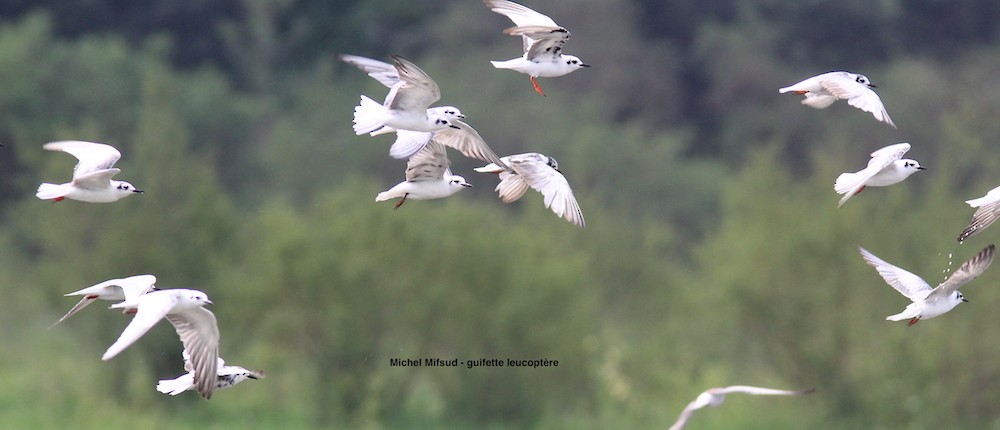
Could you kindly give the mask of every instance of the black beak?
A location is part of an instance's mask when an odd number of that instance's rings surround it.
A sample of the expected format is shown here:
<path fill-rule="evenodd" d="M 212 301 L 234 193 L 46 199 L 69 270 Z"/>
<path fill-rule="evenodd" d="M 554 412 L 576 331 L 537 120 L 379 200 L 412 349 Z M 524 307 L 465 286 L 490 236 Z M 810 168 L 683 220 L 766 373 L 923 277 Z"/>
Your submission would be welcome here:
<path fill-rule="evenodd" d="M 259 378 L 253 374 L 251 373 L 246 376 L 251 379 L 258 380 Z"/>
<path fill-rule="evenodd" d="M 581 63 L 580 66 L 583 67 L 590 68 L 591 66 L 587 64 Z"/>
<path fill-rule="evenodd" d="M 449 124 L 449 127 L 456 129 L 460 129 L 460 127 L 453 125 Z"/>
<path fill-rule="evenodd" d="M 867 85 L 871 88 L 877 88 L 879 87 L 873 84 L 872 84 Z"/>
<path fill-rule="evenodd" d="M 968 303 L 969 301 L 963 297 L 961 300 L 964 302 Z"/>
<path fill-rule="evenodd" d="M 461 119 L 465 119 L 466 117 L 467 116 L 461 114 L 456 116 Z"/>
<path fill-rule="evenodd" d="M 144 193 L 144 191 L 139 189 L 136 189 L 132 192 L 137 193 Z"/>
<path fill-rule="evenodd" d="M 917 169 L 920 170 L 927 170 L 927 168 L 922 166 L 918 166 Z"/>
<path fill-rule="evenodd" d="M 473 187 L 473 185 L 468 183 L 465 183 L 461 185 L 464 187 L 469 188 Z"/>

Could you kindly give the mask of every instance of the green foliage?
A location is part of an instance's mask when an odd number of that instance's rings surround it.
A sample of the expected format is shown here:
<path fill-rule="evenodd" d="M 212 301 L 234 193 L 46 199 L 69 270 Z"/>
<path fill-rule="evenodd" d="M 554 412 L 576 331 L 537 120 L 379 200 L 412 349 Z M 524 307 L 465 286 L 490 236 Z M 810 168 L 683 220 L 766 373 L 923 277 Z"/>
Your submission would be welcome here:
<path fill-rule="evenodd" d="M 910 327 L 882 320 L 907 304 L 857 254 L 858 245 L 935 283 L 997 236 L 990 229 L 960 245 L 954 240 L 973 212 L 961 202 L 997 186 L 999 124 L 992 119 L 1000 52 L 983 46 L 990 32 L 963 32 L 925 49 L 900 42 L 926 39 L 896 24 L 928 15 L 933 5 L 896 2 L 792 5 L 768 1 L 733 4 L 558 2 L 537 6 L 575 32 L 567 49 L 595 67 L 542 82 L 549 96 L 537 96 L 521 73 L 493 69 L 487 61 L 518 55 L 518 39 L 500 34 L 510 22 L 475 3 L 273 1 L 240 3 L 243 13 L 207 7 L 203 34 L 127 30 L 65 38 L 61 7 L 0 20 L 0 223 L 0 341 L 0 417 L 18 428 L 508 428 L 583 429 L 666 427 L 692 398 L 708 387 L 735 384 L 818 389 L 808 398 L 731 397 L 723 408 L 698 411 L 690 428 L 995 428 L 998 346 L 988 340 L 996 277 L 989 271 L 963 291 L 972 300 L 945 316 Z M 457 104 L 498 154 L 541 152 L 557 158 L 588 220 L 581 230 L 552 215 L 534 190 L 507 206 L 497 200 L 494 177 L 471 172 L 480 162 L 452 154 L 452 168 L 476 186 L 442 201 L 412 201 L 395 211 L 372 196 L 403 178 L 404 162 L 385 157 L 391 136 L 354 136 L 350 114 L 361 93 L 380 100 L 388 90 L 333 56 L 341 51 L 384 59 L 391 52 L 404 54 L 434 76 L 442 90 L 441 104 Z M 60 295 L 110 278 L 155 273 L 161 288 L 198 288 L 211 295 L 222 334 L 221 355 L 232 364 L 264 369 L 269 376 L 217 394 L 208 403 L 189 392 L 171 399 L 152 390 L 156 380 L 180 374 L 180 343 L 164 322 L 112 362 L 98 359 L 128 321 L 97 304 L 61 326 L 47 329 L 75 300 Z M 147 192 L 113 204 L 38 201 L 32 194 L 39 181 L 68 181 L 73 158 L 41 150 L 42 143 L 60 138 L 109 142 L 122 150 L 121 176 Z M 840 101 L 826 110 L 809 109 L 776 89 L 829 68 L 855 68 L 873 78 L 899 131 Z M 930 168 L 893 187 L 867 189 L 838 210 L 832 184 L 838 173 L 862 169 L 873 150 L 903 140 L 913 144 L 909 155 Z M 390 367 L 390 358 L 559 359 L 558 368 Z M 191 62 L 189 40 L 212 40 L 212 60 Z M 962 5 L 952 15 L 973 29 L 981 22 Z M 649 22 L 679 24 L 671 28 L 642 27 Z M 166 8 L 168 16 L 199 8 Z"/>

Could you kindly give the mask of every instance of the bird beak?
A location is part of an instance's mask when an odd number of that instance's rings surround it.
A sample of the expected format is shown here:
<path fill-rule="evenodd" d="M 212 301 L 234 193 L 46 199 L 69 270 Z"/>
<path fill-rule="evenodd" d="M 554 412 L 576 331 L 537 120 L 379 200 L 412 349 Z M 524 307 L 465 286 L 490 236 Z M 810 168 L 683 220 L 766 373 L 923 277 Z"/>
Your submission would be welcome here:
<path fill-rule="evenodd" d="M 464 187 L 469 188 L 473 187 L 473 185 L 468 183 L 465 183 L 461 185 Z"/>
<path fill-rule="evenodd" d="M 460 127 L 459 127 L 455 125 L 449 124 L 449 127 L 456 129 L 459 129 L 460 131 Z"/>
<path fill-rule="evenodd" d="M 206 299 L 205 302 L 207 304 L 214 304 L 210 299 Z"/>
<path fill-rule="evenodd" d="M 467 116 L 461 114 L 456 116 L 461 119 L 465 119 L 466 117 Z"/>
<path fill-rule="evenodd" d="M 918 166 L 917 169 L 920 170 L 927 170 L 927 168 L 922 166 Z"/>
<path fill-rule="evenodd" d="M 963 297 L 961 300 L 964 302 L 968 303 L 969 301 Z"/>
<path fill-rule="evenodd" d="M 144 191 L 139 189 L 134 189 L 133 192 L 136 193 L 144 193 Z"/>
<path fill-rule="evenodd" d="M 583 67 L 590 68 L 591 66 L 587 64 L 581 63 L 580 66 Z"/>
<path fill-rule="evenodd" d="M 879 87 L 873 84 L 872 84 L 867 85 L 871 88 L 877 88 Z"/>

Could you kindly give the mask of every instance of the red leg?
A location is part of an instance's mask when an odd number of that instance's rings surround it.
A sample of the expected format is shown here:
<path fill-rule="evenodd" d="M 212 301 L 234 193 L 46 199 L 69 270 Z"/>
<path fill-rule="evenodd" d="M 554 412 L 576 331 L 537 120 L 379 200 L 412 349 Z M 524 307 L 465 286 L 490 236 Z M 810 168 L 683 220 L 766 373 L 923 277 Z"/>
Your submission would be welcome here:
<path fill-rule="evenodd" d="M 866 187 L 867 186 L 862 185 L 855 194 L 858 194 L 862 192 Z"/>
<path fill-rule="evenodd" d="M 53 198 L 53 203 L 55 203 L 63 200 L 66 198 L 63 196 L 59 197 L 58 197 L 54 199 Z"/>
<path fill-rule="evenodd" d="M 911 326 L 919 322 L 920 318 L 918 317 L 914 317 L 908 322 L 908 326 Z"/>
<path fill-rule="evenodd" d="M 799 95 L 803 95 L 807 93 L 809 91 L 793 91 L 794 94 Z"/>
<path fill-rule="evenodd" d="M 404 204 L 407 196 L 408 196 L 408 192 L 407 194 L 404 194 L 403 198 L 402 198 L 395 204 L 394 209 L 395 210 L 397 210 L 400 206 Z"/>
<path fill-rule="evenodd" d="M 536 77 L 531 76 L 530 79 L 533 86 L 536 91 L 537 92 L 543 96 L 545 96 L 545 95 L 542 89 L 538 83 Z"/>

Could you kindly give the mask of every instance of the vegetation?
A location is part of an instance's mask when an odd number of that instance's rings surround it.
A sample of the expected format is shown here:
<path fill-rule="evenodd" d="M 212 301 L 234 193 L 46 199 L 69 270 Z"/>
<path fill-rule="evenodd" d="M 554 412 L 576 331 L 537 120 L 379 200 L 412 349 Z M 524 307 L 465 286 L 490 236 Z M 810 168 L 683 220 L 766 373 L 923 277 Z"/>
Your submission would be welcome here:
<path fill-rule="evenodd" d="M 537 96 L 524 75 L 492 69 L 487 60 L 517 56 L 519 41 L 500 33 L 510 22 L 474 1 L 433 2 L 288 0 L 193 2 L 48 1 L 0 5 L 0 284 L 0 341 L 0 418 L 10 428 L 490 428 L 495 429 L 666 428 L 689 400 L 708 387 L 735 384 L 818 389 L 804 398 L 730 398 L 724 408 L 696 413 L 689 428 L 969 429 L 1000 428 L 1000 344 L 990 341 L 991 311 L 1000 300 L 995 268 L 964 289 L 971 303 L 912 328 L 882 320 L 907 305 L 856 253 L 859 245 L 934 282 L 1000 235 L 998 226 L 958 245 L 954 240 L 973 213 L 963 202 L 998 185 L 1000 125 L 993 117 L 1000 95 L 999 6 L 988 0 L 941 6 L 938 2 L 560 1 L 531 4 L 574 32 L 566 50 L 595 67 L 542 83 L 548 96 Z M 341 52 L 380 58 L 399 52 L 436 77 L 445 103 L 458 106 L 499 155 L 535 151 L 557 157 L 588 219 L 581 230 L 547 212 L 536 192 L 505 206 L 492 190 L 497 178 L 472 172 L 477 163 L 452 153 L 452 168 L 476 186 L 444 200 L 410 202 L 396 211 L 372 197 L 403 178 L 404 163 L 387 157 L 390 137 L 357 137 L 351 131 L 351 111 L 360 94 L 383 97 L 384 87 L 335 58 Z M 61 295 L 110 278 L 155 273 L 160 288 L 195 288 L 209 293 L 222 333 L 221 355 L 230 363 L 266 370 L 268 377 L 220 393 L 207 402 L 192 394 L 169 398 L 153 390 L 156 380 L 181 374 L 179 341 L 165 322 L 110 363 L 98 359 L 127 323 L 127 316 L 91 308 L 52 330 L 47 329 L 74 301 Z M 121 176 L 147 192 L 113 204 L 38 201 L 33 194 L 39 182 L 66 180 L 74 159 L 40 149 L 44 142 L 65 139 L 104 141 L 121 149 Z M 898 131 L 841 102 L 819 112 L 776 89 L 832 68 L 862 72 L 875 82 Z M 902 140 L 913 143 L 909 155 L 930 168 L 897 186 L 868 190 L 836 209 L 835 175 L 863 168 L 871 151 Z M 559 367 L 392 367 L 390 358 L 558 359 Z"/>

